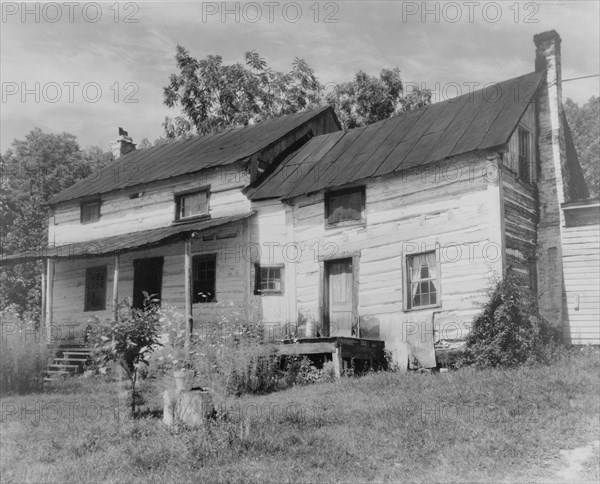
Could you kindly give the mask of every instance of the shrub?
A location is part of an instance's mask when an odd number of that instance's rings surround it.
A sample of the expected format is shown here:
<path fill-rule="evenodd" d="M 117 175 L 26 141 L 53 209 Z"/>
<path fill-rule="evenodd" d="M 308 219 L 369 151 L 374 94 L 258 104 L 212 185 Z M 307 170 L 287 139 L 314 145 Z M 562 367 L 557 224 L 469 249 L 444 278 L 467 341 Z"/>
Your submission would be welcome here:
<path fill-rule="evenodd" d="M 515 275 L 509 270 L 502 279 L 492 288 L 489 299 L 483 308 L 482 312 L 474 321 L 467 339 L 467 347 L 463 356 L 459 361 L 459 365 L 473 365 L 480 367 L 515 366 L 520 364 L 546 361 L 552 353 L 556 338 L 555 330 L 540 316 L 536 302 L 523 291 Z"/>
<path fill-rule="evenodd" d="M 1 337 L 0 346 L 0 395 L 15 393 L 22 394 L 42 390 L 44 373 L 47 367 L 50 354 L 46 344 L 45 332 L 32 320 L 21 318 L 15 307 L 10 306 L 0 312 Z"/>
<path fill-rule="evenodd" d="M 132 414 L 135 413 L 136 403 L 136 384 L 138 372 L 142 365 L 149 365 L 148 356 L 160 345 L 158 334 L 160 311 L 156 303 L 159 302 L 144 292 L 145 297 L 143 310 L 130 307 L 128 303 L 122 304 L 119 313 L 118 321 L 113 322 L 109 330 L 97 335 L 98 339 L 95 345 L 95 357 L 103 363 L 114 361 L 124 369 L 131 382 L 131 406 Z"/>

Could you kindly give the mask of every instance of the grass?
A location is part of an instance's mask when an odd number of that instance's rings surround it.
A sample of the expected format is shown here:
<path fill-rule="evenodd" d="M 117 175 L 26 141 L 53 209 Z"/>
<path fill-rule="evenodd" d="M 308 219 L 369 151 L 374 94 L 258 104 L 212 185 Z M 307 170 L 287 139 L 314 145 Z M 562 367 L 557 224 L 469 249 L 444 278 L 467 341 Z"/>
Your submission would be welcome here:
<path fill-rule="evenodd" d="M 549 366 L 525 367 L 512 370 L 463 370 L 437 374 L 376 373 L 358 378 L 344 378 L 335 382 L 299 387 L 267 395 L 222 399 L 216 405 L 226 416 L 208 422 L 205 430 L 165 429 L 160 420 L 149 418 L 134 420 L 127 417 L 127 401 L 118 384 L 103 381 L 78 379 L 38 394 L 2 398 L 0 469 L 3 482 L 257 482 L 552 482 L 560 450 L 578 447 L 597 438 L 599 431 L 600 360 L 597 350 L 572 350 Z M 597 462 L 586 466 L 590 479 L 597 474 Z M 160 403 L 146 387 L 149 406 Z"/>

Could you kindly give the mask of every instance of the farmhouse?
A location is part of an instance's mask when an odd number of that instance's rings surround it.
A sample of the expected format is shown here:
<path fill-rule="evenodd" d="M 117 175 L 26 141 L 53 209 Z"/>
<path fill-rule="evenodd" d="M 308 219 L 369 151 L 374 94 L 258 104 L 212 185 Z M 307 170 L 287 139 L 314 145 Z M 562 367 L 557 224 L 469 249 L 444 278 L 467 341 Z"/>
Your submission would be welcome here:
<path fill-rule="evenodd" d="M 49 248 L 44 252 L 4 256 L 3 264 L 42 258 L 47 262 L 44 278 L 45 322 L 54 339 L 81 339 L 86 325 L 113 317 L 118 303 L 128 297 L 137 308 L 143 303 L 143 291 L 158 295 L 162 305 L 178 307 L 186 316 L 189 331 L 198 331 L 222 317 L 264 324 L 268 338 L 309 338 L 310 345 L 338 338 L 361 347 L 382 341 L 402 367 L 411 362 L 432 368 L 442 353 L 461 346 L 490 286 L 510 265 L 520 276 L 524 289 L 538 300 L 545 318 L 563 323 L 565 340 L 578 344 L 600 344 L 598 202 L 589 197 L 562 107 L 560 37 L 553 30 L 535 36 L 535 71 L 519 77 L 362 128 L 342 131 L 332 109 L 328 107 L 139 151 L 124 132 L 116 143 L 116 162 L 55 196 L 49 226 Z"/>

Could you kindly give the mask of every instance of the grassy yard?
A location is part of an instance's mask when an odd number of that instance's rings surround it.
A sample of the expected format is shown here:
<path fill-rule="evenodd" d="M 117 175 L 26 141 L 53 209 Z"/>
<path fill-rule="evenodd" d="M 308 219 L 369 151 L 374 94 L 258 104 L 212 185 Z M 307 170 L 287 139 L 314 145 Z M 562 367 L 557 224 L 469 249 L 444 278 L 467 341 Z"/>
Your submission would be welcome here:
<path fill-rule="evenodd" d="M 117 383 L 77 379 L 40 394 L 2 398 L 0 470 L 3 483 L 16 482 L 144 482 L 278 482 L 564 482 L 558 472 L 567 465 L 561 458 L 561 450 L 577 448 L 599 438 L 600 364 L 598 350 L 573 350 L 551 365 L 510 370 L 460 371 L 436 374 L 377 373 L 358 378 L 343 378 L 336 382 L 300 387 L 268 395 L 226 399 L 216 403 L 226 416 L 209 422 L 205 430 L 166 429 L 158 418 L 128 419 L 128 403 L 120 398 Z M 598 481 L 598 456 L 585 462 L 576 480 Z"/>

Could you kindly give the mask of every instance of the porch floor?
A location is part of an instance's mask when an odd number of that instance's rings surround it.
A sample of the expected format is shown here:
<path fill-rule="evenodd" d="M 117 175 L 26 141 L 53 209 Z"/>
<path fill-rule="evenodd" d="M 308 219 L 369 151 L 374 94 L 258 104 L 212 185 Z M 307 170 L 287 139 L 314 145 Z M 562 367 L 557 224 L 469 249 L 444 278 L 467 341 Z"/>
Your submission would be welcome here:
<path fill-rule="evenodd" d="M 364 364 L 368 364 L 370 368 L 384 367 L 386 363 L 384 350 L 385 346 L 384 341 L 350 337 L 322 337 L 320 338 L 302 338 L 291 340 L 285 340 L 276 346 L 275 350 L 275 354 L 280 355 L 299 356 L 318 355 L 331 355 L 337 377 L 341 376 L 345 366 L 349 367 L 356 361 Z"/>

